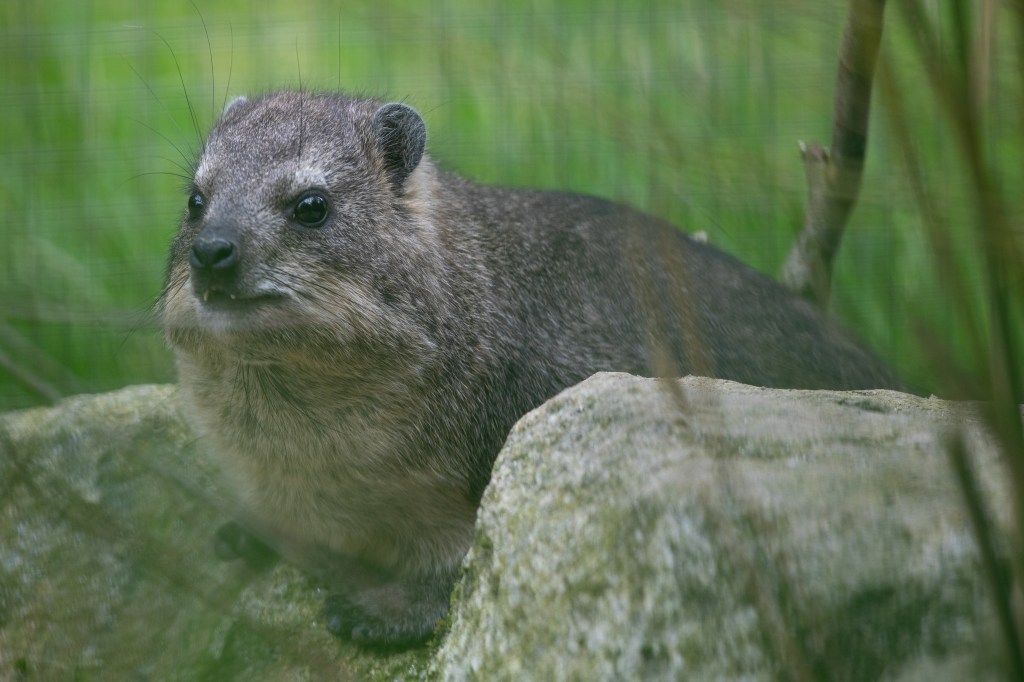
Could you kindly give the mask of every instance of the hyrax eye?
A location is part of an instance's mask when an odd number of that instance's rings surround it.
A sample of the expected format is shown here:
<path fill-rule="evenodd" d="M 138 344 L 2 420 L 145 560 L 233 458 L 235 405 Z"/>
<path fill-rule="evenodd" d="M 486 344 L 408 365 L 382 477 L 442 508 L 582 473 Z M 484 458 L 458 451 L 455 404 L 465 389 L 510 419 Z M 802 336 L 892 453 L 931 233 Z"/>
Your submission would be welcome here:
<path fill-rule="evenodd" d="M 188 213 L 190 219 L 195 220 L 201 216 L 205 207 L 205 199 L 201 193 L 195 190 L 188 198 Z"/>
<path fill-rule="evenodd" d="M 293 218 L 304 226 L 311 227 L 316 227 L 320 225 L 325 221 L 328 211 L 328 207 L 327 200 L 321 194 L 308 194 L 301 197 L 296 203 L 293 210 Z"/>

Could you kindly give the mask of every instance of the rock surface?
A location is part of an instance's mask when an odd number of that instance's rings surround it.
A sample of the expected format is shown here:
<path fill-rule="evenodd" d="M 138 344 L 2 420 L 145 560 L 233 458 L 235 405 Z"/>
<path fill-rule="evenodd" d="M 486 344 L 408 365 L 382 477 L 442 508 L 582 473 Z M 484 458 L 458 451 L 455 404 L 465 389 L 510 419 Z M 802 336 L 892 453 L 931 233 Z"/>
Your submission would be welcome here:
<path fill-rule="evenodd" d="M 764 390 L 711 379 L 684 378 L 674 399 L 665 382 L 605 373 L 570 389 L 519 421 L 496 464 L 446 635 L 429 648 L 387 655 L 361 651 L 331 638 L 323 629 L 317 586 L 286 564 L 261 573 L 214 559 L 209 537 L 231 514 L 210 459 L 184 421 L 173 386 L 139 386 L 104 395 L 74 397 L 54 407 L 0 415 L 0 679 L 266 680 L 341 679 L 544 680 L 565 679 L 976 679 L 997 676 L 1001 652 L 971 532 L 943 445 L 945 433 L 963 429 L 992 510 L 1007 518 L 1010 500 L 993 447 L 970 407 L 887 392 L 842 393 Z"/>
<path fill-rule="evenodd" d="M 323 628 L 316 587 L 287 564 L 259 574 L 215 558 L 211 541 L 216 528 L 230 518 L 213 464 L 185 422 L 174 386 L 138 386 L 107 394 L 71 398 L 50 409 L 29 410 L 0 416 L 0 680 L 255 680 L 390 679 L 427 654 L 421 651 L 388 659 L 362 653 L 335 640 Z"/>

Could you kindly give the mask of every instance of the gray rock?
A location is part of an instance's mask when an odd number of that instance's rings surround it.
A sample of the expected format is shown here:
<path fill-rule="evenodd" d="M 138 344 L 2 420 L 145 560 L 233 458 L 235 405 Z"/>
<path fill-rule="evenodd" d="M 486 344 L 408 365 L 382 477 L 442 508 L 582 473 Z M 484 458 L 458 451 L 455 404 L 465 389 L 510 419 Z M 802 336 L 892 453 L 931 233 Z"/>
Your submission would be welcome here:
<path fill-rule="evenodd" d="M 214 467 L 183 418 L 174 386 L 136 386 L 112 393 L 71 398 L 50 409 L 37 409 L 0 415 L 0 680 L 218 680 L 389 679 L 428 655 L 418 651 L 385 660 L 339 643 L 323 629 L 316 586 L 285 564 L 263 573 L 215 560 L 211 539 L 216 528 L 232 516 Z"/>
<path fill-rule="evenodd" d="M 431 648 L 390 655 L 367 653 L 335 640 L 323 630 L 317 585 L 286 564 L 261 573 L 214 559 L 209 537 L 232 512 L 211 460 L 187 427 L 172 386 L 143 386 L 67 400 L 55 407 L 0 415 L 0 679 L 276 680 L 325 679 L 774 679 L 783 676 L 843 679 L 963 679 L 997 675 L 1000 650 L 973 540 L 943 446 L 945 432 L 964 429 L 991 508 L 1005 516 L 1010 504 L 993 447 L 969 407 L 886 392 L 841 393 L 764 390 L 708 379 L 684 379 L 675 395 L 660 381 L 599 374 L 528 415 L 515 427 L 496 466 L 446 636 Z"/>
<path fill-rule="evenodd" d="M 985 476 L 992 507 L 1009 509 L 994 451 L 975 417 L 961 406 L 889 392 L 841 393 L 767 390 L 707 379 L 683 379 L 678 399 L 656 380 L 601 374 L 567 391 L 518 422 L 505 445 L 478 518 L 477 535 L 458 594 L 450 632 L 431 669 L 444 680 L 811 679 L 975 679 L 997 671 L 975 665 L 999 655 L 972 536 L 943 444 L 943 434 L 962 427 Z"/>

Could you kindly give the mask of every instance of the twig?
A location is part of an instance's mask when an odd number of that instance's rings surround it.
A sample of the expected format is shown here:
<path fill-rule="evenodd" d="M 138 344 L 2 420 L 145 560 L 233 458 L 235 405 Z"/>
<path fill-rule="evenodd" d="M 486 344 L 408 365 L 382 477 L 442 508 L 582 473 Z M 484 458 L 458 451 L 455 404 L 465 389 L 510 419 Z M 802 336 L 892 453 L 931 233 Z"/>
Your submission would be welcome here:
<path fill-rule="evenodd" d="M 807 175 L 809 196 L 803 229 L 789 255 L 781 273 L 783 283 L 823 309 L 827 308 L 830 295 L 832 267 L 848 218 L 859 192 L 866 151 L 872 80 L 882 34 L 885 0 L 851 0 L 838 67 L 833 132 L 830 150 L 826 150 L 816 143 L 799 144 Z"/>

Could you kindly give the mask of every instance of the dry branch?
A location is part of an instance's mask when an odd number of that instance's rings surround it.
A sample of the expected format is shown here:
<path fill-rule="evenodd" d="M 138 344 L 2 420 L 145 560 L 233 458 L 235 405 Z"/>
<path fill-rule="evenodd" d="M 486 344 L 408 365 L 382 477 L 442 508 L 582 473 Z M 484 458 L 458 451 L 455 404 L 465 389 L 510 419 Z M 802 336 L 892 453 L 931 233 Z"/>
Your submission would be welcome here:
<path fill-rule="evenodd" d="M 788 286 L 824 309 L 829 302 L 832 267 L 846 223 L 859 192 L 866 150 L 872 81 L 883 28 L 884 0 L 851 0 L 838 66 L 833 132 L 830 150 L 826 150 L 816 143 L 800 145 L 807 175 L 809 196 L 803 229 L 782 270 L 781 279 Z"/>

